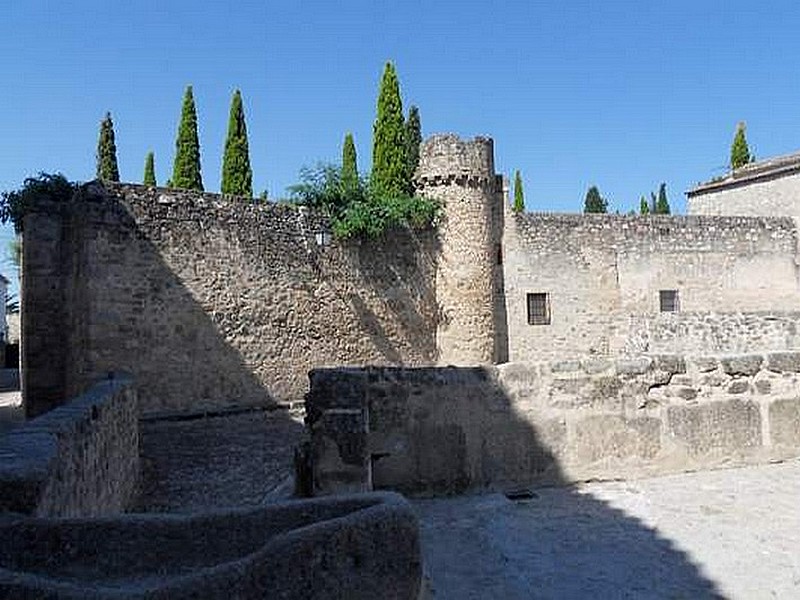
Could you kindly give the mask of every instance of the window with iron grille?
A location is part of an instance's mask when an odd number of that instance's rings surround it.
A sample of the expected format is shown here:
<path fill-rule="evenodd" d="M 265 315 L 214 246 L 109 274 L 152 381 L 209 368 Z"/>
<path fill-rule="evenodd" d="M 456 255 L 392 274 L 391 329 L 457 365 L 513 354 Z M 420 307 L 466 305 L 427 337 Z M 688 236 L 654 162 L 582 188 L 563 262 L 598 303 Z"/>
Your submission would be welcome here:
<path fill-rule="evenodd" d="M 660 304 L 660 312 L 679 312 L 679 298 L 677 290 L 660 290 L 659 294 Z"/>
<path fill-rule="evenodd" d="M 531 325 L 549 325 L 551 322 L 551 318 L 549 300 L 549 294 L 545 293 L 529 293 L 527 296 L 527 311 L 528 323 Z"/>

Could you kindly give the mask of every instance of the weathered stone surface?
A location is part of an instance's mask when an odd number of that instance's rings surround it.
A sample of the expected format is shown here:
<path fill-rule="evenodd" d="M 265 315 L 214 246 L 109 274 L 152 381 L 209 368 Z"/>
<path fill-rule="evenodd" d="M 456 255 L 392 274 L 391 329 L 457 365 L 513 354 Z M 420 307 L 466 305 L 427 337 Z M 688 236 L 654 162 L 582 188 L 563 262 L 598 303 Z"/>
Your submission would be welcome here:
<path fill-rule="evenodd" d="M 769 407 L 770 433 L 773 444 L 793 448 L 800 446 L 800 398 L 796 397 L 776 400 L 771 403 Z"/>
<path fill-rule="evenodd" d="M 694 387 L 682 385 L 675 385 L 668 388 L 670 396 L 676 397 L 687 401 L 694 400 L 698 395 L 698 390 Z"/>
<path fill-rule="evenodd" d="M 24 423 L 0 440 L 0 512 L 6 511 L 44 517 L 84 517 L 116 514 L 128 509 L 134 500 L 139 480 L 139 440 L 136 391 L 129 379 L 119 378 L 97 384 L 85 394 L 39 417 Z"/>
<path fill-rule="evenodd" d="M 736 399 L 689 406 L 672 406 L 667 409 L 667 421 L 670 435 L 685 448 L 690 456 L 695 457 L 737 455 L 762 444 L 761 433 L 761 418 L 758 403 Z"/>
<path fill-rule="evenodd" d="M 767 369 L 778 372 L 800 372 L 800 352 L 775 352 L 767 355 Z"/>
<path fill-rule="evenodd" d="M 659 419 L 647 417 L 640 417 L 632 419 L 614 415 L 585 417 L 575 422 L 574 443 L 575 461 L 590 463 L 608 459 L 620 461 L 651 460 L 660 450 L 660 441 L 661 423 Z"/>
<path fill-rule="evenodd" d="M 652 359 L 645 357 L 641 357 L 633 359 L 618 359 L 616 362 L 616 370 L 618 374 L 625 375 L 640 375 L 648 371 L 651 367 L 652 363 Z"/>
<path fill-rule="evenodd" d="M 725 373 L 732 376 L 740 375 L 749 376 L 755 375 L 760 369 L 763 363 L 763 357 L 760 355 L 741 355 L 739 356 L 732 356 L 721 358 L 720 363 Z"/>
<path fill-rule="evenodd" d="M 748 380 L 740 379 L 735 379 L 731 381 L 727 388 L 727 392 L 730 394 L 742 394 L 750 391 L 750 384 Z"/>

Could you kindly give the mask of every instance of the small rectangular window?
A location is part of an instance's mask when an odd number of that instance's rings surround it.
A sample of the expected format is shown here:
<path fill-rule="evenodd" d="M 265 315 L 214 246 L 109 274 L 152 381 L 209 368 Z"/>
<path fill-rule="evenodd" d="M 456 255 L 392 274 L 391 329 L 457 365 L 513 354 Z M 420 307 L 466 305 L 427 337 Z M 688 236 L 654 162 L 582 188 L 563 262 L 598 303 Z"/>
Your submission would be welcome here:
<path fill-rule="evenodd" d="M 660 290 L 659 294 L 660 304 L 660 312 L 679 312 L 679 299 L 677 290 Z"/>
<path fill-rule="evenodd" d="M 527 310 L 528 324 L 533 325 L 549 325 L 551 322 L 551 318 L 549 300 L 549 294 L 545 293 L 529 293 L 527 296 Z"/>

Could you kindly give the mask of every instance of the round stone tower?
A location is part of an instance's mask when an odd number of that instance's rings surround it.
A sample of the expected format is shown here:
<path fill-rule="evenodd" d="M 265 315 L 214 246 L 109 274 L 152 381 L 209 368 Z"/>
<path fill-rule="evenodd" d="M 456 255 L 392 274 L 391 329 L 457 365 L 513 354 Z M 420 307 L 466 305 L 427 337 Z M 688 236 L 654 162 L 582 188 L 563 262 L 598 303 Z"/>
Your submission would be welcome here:
<path fill-rule="evenodd" d="M 462 140 L 451 133 L 432 136 L 421 145 L 419 165 L 415 177 L 415 187 L 418 194 L 441 200 L 444 206 L 443 218 L 439 230 L 439 253 L 436 278 L 436 295 L 439 308 L 439 321 L 436 338 L 439 364 L 472 365 L 493 362 L 495 345 L 494 304 L 494 271 L 497 260 L 496 235 L 492 209 L 498 198 L 498 178 L 494 172 L 493 141 L 489 138 L 478 137 L 473 140 Z"/>

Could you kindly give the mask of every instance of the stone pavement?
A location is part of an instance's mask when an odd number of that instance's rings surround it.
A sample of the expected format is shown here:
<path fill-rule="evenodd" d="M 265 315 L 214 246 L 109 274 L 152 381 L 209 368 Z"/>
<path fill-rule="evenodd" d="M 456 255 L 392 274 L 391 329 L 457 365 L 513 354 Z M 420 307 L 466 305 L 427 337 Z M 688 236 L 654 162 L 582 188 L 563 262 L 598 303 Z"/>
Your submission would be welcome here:
<path fill-rule="evenodd" d="M 428 597 L 436 599 L 627 598 L 800 598 L 800 459 L 780 464 L 687 474 L 644 480 L 590 483 L 564 488 L 537 489 L 531 499 L 512 501 L 499 494 L 414 501 L 422 524 L 424 554 L 429 581 Z"/>

